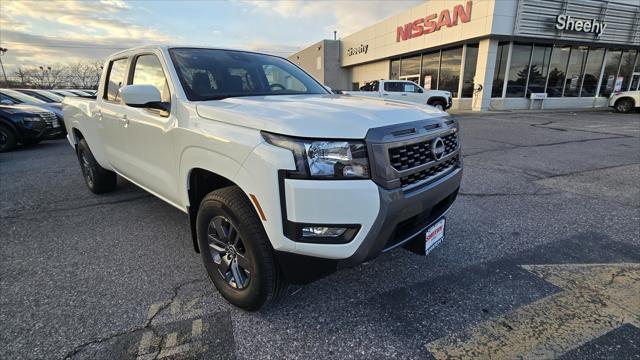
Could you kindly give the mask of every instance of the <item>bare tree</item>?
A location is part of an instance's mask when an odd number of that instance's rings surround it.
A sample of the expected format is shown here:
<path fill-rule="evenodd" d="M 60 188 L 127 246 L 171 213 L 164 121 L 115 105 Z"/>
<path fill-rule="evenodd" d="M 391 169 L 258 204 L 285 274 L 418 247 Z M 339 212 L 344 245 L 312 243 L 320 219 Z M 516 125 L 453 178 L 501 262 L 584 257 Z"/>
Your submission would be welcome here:
<path fill-rule="evenodd" d="M 82 62 L 66 65 L 41 66 L 28 68 L 20 67 L 13 72 L 14 77 L 15 86 L 47 89 L 58 88 L 73 88 L 96 89 L 98 85 L 102 70 L 102 64 L 97 62 Z"/>

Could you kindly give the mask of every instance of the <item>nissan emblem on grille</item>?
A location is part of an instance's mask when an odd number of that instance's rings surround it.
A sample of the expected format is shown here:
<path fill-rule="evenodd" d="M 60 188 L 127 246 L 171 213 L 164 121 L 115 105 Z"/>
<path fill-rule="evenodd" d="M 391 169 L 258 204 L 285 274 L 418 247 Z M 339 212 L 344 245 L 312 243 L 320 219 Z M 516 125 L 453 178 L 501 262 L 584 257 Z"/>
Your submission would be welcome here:
<path fill-rule="evenodd" d="M 431 148 L 432 152 L 432 154 L 435 160 L 441 160 L 445 153 L 445 145 L 443 140 L 439 137 L 437 137 L 437 138 L 433 140 Z"/>

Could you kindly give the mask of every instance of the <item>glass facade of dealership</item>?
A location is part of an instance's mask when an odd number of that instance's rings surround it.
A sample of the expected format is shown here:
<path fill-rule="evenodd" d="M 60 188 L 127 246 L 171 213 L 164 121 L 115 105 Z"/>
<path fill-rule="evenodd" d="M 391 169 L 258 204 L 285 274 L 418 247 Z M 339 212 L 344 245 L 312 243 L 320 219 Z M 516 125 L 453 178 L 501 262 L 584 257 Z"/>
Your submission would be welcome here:
<path fill-rule="evenodd" d="M 622 78 L 621 90 L 637 89 L 640 76 L 632 76 L 640 71 L 640 52 L 636 49 L 627 49 L 547 44 L 543 43 L 502 41 L 498 46 L 491 92 L 491 98 L 526 98 L 532 93 L 547 93 L 547 97 L 608 97 L 614 90 L 615 82 L 618 77 Z M 470 43 L 464 45 L 391 59 L 390 79 L 407 79 L 415 81 L 426 88 L 451 91 L 454 98 L 472 98 L 478 51 L 478 43 Z"/>
<path fill-rule="evenodd" d="M 640 81 L 640 6 L 627 0 L 428 0 L 423 3 L 338 40 L 323 40 L 293 55 L 290 59 L 320 78 L 333 89 L 356 90 L 367 82 L 382 79 L 400 79 L 414 81 L 425 88 L 450 91 L 453 96 L 453 109 L 480 111 L 541 108 L 554 109 L 607 106 L 612 91 L 638 90 Z M 337 54 L 324 51 L 329 47 L 338 49 Z"/>

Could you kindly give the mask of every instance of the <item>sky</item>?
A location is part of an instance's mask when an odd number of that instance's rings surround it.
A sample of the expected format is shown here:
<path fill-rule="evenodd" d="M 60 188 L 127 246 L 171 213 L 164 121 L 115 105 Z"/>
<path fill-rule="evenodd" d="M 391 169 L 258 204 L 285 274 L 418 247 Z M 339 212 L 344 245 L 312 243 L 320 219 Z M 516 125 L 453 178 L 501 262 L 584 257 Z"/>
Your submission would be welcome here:
<path fill-rule="evenodd" d="M 220 1 L 197 0 L 193 1 L 149 0 L 88 0 L 70 1 L 45 0 L 35 1 L 13 0 L 0 0 L 0 47 L 9 49 L 1 59 L 10 75 L 17 67 L 50 66 L 81 61 L 102 61 L 106 56 L 119 50 L 150 43 L 217 46 L 261 51 L 285 57 L 319 40 L 333 38 L 333 31 L 338 30 L 338 37 L 343 37 L 416 5 L 424 0 L 372 0 L 289 0 L 256 1 L 252 0 Z"/>

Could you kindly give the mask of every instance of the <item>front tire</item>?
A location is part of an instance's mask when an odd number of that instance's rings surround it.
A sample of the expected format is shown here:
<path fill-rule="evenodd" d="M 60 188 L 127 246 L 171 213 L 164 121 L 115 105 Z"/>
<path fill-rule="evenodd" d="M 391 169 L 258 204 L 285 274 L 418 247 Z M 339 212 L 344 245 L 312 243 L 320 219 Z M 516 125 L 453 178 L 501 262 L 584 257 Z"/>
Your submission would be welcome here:
<path fill-rule="evenodd" d="M 435 107 L 436 108 L 441 111 L 444 111 L 446 106 L 444 102 L 440 101 L 433 101 L 430 105 Z"/>
<path fill-rule="evenodd" d="M 117 183 L 117 175 L 113 172 L 103 168 L 98 164 L 90 150 L 87 143 L 84 139 L 81 139 L 77 147 L 77 154 L 80 164 L 85 182 L 90 191 L 96 194 L 106 193 L 115 190 Z"/>
<path fill-rule="evenodd" d="M 11 129 L 4 125 L 0 125 L 0 152 L 7 152 L 12 150 L 16 147 L 17 143 L 16 135 Z"/>
<path fill-rule="evenodd" d="M 634 105 L 633 101 L 630 99 L 619 99 L 615 104 L 615 110 L 621 113 L 628 113 L 633 109 Z"/>
<path fill-rule="evenodd" d="M 197 236 L 201 255 L 209 276 L 221 295 L 232 304 L 245 310 L 254 311 L 277 301 L 286 289 L 286 282 L 275 260 L 273 250 L 256 212 L 246 195 L 236 185 L 210 192 L 202 201 L 197 214 Z"/>

